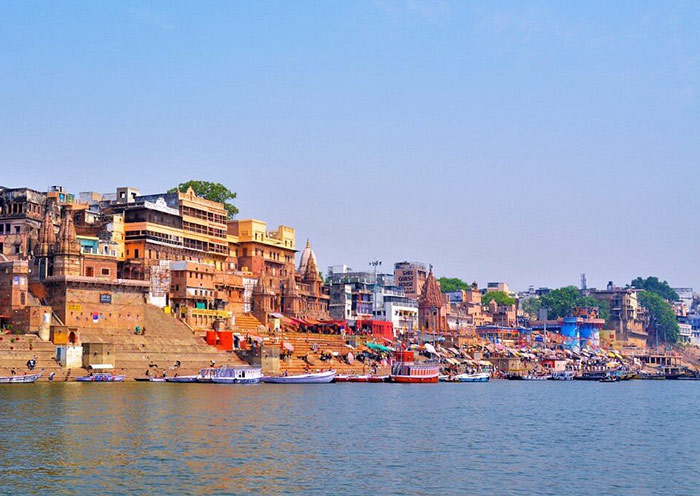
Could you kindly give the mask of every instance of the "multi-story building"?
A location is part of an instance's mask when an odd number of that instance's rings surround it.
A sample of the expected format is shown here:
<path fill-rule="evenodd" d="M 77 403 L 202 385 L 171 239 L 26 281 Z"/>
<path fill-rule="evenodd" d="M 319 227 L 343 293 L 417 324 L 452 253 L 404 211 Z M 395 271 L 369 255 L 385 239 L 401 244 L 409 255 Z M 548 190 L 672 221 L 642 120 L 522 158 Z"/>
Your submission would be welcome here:
<path fill-rule="evenodd" d="M 277 287 L 294 270 L 295 258 L 295 232 L 294 228 L 280 225 L 276 231 L 267 231 L 267 224 L 263 221 L 252 219 L 234 220 L 228 222 L 228 230 L 229 238 L 237 247 L 236 255 L 239 269 L 246 272 L 251 272 L 256 278 L 264 268 L 268 276 L 275 278 Z M 310 251 L 310 246 L 307 241 L 307 246 Z"/>
<path fill-rule="evenodd" d="M 418 299 L 427 278 L 427 271 L 425 263 L 403 261 L 394 264 L 394 276 L 396 285 L 402 288 L 406 296 L 413 299 Z"/>
<path fill-rule="evenodd" d="M 0 254 L 12 259 L 26 259 L 32 255 L 36 247 L 39 230 L 43 219 L 46 202 L 46 194 L 27 188 L 8 188 L 0 187 Z"/>
<path fill-rule="evenodd" d="M 124 257 L 126 262 L 123 269 L 124 277 L 139 279 L 148 279 L 151 274 L 151 267 L 159 266 L 162 260 L 178 261 L 183 260 L 201 260 L 201 252 L 184 249 L 184 236 L 182 228 L 182 218 L 178 208 L 169 205 L 163 196 L 149 197 L 135 197 L 132 201 L 110 205 L 108 209 L 115 217 L 119 215 L 123 218 L 124 244 Z"/>
<path fill-rule="evenodd" d="M 591 290 L 591 296 L 599 300 L 608 302 L 610 306 L 609 328 L 616 332 L 615 341 L 622 346 L 630 346 L 645 347 L 648 338 L 646 327 L 648 320 L 648 311 L 638 302 L 639 289 L 615 287 L 610 281 L 605 290 Z"/>

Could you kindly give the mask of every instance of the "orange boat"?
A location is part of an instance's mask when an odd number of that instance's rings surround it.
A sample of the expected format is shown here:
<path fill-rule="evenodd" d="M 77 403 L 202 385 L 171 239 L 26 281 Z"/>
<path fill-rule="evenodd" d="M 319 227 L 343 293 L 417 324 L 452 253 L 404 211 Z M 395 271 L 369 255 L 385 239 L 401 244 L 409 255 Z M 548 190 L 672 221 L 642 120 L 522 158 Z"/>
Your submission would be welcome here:
<path fill-rule="evenodd" d="M 390 378 L 392 382 L 401 383 L 437 383 L 439 379 L 439 363 L 431 362 L 414 363 L 414 351 L 396 351 L 396 362 L 393 364 Z"/>

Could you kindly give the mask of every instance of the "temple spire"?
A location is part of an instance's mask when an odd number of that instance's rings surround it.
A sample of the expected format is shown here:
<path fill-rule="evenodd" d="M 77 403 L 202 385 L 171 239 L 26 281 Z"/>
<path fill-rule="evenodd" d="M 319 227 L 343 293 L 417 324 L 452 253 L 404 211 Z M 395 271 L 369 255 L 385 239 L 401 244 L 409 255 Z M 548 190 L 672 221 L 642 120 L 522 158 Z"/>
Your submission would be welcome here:
<path fill-rule="evenodd" d="M 80 255 L 80 243 L 78 242 L 72 215 L 70 211 L 66 210 L 64 214 L 62 223 L 59 231 L 57 249 L 57 253 L 61 254 L 76 255 Z"/>
<path fill-rule="evenodd" d="M 38 236 L 38 256 L 46 257 L 53 253 L 56 243 L 56 235 L 53 223 L 53 218 L 50 209 L 47 205 L 44 217 Z"/>

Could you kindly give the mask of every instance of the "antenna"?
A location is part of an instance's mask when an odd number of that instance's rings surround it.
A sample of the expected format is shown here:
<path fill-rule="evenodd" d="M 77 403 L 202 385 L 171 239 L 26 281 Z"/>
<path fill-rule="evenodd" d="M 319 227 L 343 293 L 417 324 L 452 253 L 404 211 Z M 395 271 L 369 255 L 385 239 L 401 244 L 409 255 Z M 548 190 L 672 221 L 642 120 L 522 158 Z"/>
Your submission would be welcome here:
<path fill-rule="evenodd" d="M 586 275 L 585 273 L 582 273 L 580 277 L 581 285 L 581 290 L 583 291 L 587 290 L 587 286 Z"/>

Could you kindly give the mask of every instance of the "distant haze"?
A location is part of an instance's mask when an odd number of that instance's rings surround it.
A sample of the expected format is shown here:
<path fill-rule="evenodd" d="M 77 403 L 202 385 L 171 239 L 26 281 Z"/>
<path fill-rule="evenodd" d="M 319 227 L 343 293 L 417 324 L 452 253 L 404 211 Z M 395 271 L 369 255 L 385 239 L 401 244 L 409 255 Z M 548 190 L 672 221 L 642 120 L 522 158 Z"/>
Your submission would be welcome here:
<path fill-rule="evenodd" d="M 636 276 L 656 275 L 673 285 L 700 288 L 700 2 L 436 2 L 379 0 L 372 2 L 45 2 L 5 1 L 0 3 L 0 185 L 45 188 L 63 183 L 71 192 L 112 190 L 128 184 L 154 194 L 191 178 L 220 181 L 239 194 L 240 215 L 296 227 L 299 250 L 310 237 L 321 267 L 343 263 L 362 271 L 377 258 L 388 271 L 396 260 L 432 262 L 437 274 L 479 281 L 507 281 L 512 287 L 577 285 L 584 271 L 590 287 L 627 283 Z"/>

